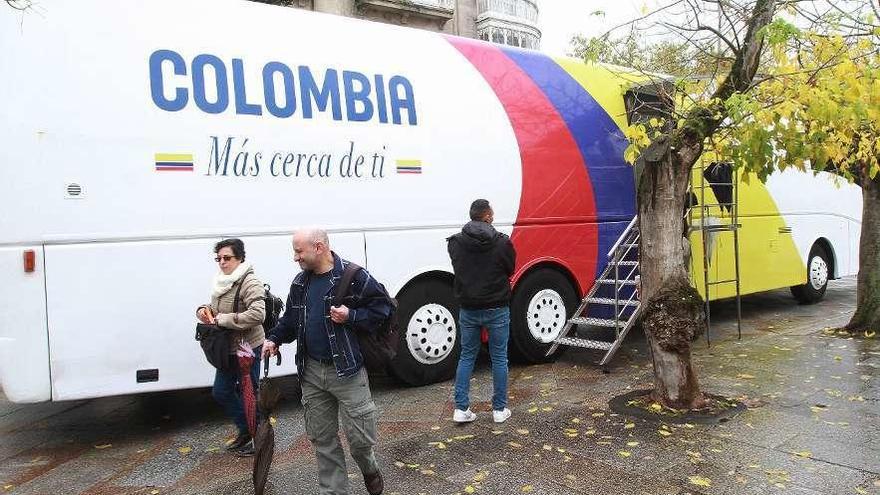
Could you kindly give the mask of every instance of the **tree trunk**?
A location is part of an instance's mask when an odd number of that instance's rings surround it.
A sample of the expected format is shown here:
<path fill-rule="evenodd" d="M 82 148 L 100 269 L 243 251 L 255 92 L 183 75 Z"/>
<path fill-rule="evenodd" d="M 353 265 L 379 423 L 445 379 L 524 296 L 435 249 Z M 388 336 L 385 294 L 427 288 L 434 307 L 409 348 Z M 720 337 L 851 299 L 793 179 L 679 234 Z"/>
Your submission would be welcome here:
<path fill-rule="evenodd" d="M 846 328 L 852 332 L 859 332 L 867 330 L 880 330 L 880 173 L 872 180 L 863 172 L 862 182 L 863 202 L 862 222 L 860 242 L 859 267 L 857 286 L 857 304 L 856 311 Z"/>
<path fill-rule="evenodd" d="M 683 219 L 687 189 L 692 164 L 682 160 L 680 154 L 670 152 L 665 140 L 661 140 L 644 153 L 645 165 L 638 192 L 638 208 L 641 234 L 640 251 L 641 297 L 644 303 L 641 319 L 651 348 L 655 371 L 655 387 L 651 398 L 668 407 L 679 409 L 693 409 L 701 407 L 704 401 L 691 361 L 690 343 L 705 330 L 706 321 L 702 299 L 690 285 L 685 262 Z"/>

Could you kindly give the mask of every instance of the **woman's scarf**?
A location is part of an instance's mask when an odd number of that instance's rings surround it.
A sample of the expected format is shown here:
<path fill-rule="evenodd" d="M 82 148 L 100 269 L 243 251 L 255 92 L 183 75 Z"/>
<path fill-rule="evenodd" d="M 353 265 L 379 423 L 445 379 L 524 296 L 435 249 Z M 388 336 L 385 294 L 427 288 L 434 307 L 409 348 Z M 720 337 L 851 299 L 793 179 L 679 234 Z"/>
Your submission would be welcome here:
<path fill-rule="evenodd" d="M 216 275 L 213 282 L 212 297 L 218 297 L 229 291 L 235 282 L 242 278 L 247 271 L 251 269 L 251 264 L 243 262 L 231 273 L 227 275 L 222 273 L 222 271 Z"/>

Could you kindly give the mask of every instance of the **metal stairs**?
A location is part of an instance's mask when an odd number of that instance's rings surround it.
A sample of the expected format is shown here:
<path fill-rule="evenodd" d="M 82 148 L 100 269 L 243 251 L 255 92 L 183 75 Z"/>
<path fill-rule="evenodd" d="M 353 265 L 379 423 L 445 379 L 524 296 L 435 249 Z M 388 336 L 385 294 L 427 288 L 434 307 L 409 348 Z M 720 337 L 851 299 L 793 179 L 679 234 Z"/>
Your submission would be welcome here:
<path fill-rule="evenodd" d="M 634 217 L 607 255 L 608 262 L 604 270 L 586 295 L 573 315 L 567 322 L 546 355 L 551 355 L 560 345 L 601 350 L 606 352 L 599 364 L 604 368 L 619 348 L 638 316 L 640 305 L 638 296 L 639 270 L 638 252 L 640 236 L 638 225 L 638 217 Z M 599 327 L 607 332 L 613 329 L 612 340 L 599 340 L 578 336 L 578 326 Z"/>

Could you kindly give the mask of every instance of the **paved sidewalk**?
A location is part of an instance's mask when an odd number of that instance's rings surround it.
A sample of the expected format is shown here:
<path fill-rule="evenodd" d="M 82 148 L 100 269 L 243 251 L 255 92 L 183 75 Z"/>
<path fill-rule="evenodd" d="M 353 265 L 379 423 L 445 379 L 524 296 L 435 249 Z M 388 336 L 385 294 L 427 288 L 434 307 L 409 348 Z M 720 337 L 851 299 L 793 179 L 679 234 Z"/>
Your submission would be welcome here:
<path fill-rule="evenodd" d="M 744 298 L 743 340 L 737 340 L 733 303 L 713 304 L 712 347 L 702 340 L 695 345 L 694 358 L 704 391 L 745 399 L 751 408 L 727 423 L 715 426 L 659 424 L 617 415 L 607 410 L 608 399 L 633 389 L 651 386 L 651 364 L 643 336 L 635 335 L 625 344 L 606 376 L 593 364 L 599 356 L 589 351 L 571 350 L 553 364 L 511 367 L 510 389 L 513 418 L 503 425 L 492 424 L 490 411 L 491 375 L 485 362 L 478 367 L 473 387 L 474 409 L 481 415 L 477 422 L 462 427 L 452 424 L 451 382 L 422 388 L 403 388 L 386 380 L 373 380 L 374 395 L 381 409 L 379 457 L 386 477 L 386 493 L 411 494 L 719 494 L 880 494 L 880 387 L 877 376 L 880 365 L 880 338 L 855 340 L 827 335 L 824 329 L 845 324 L 853 310 L 855 282 L 850 279 L 833 282 L 822 304 L 799 307 L 785 290 Z M 0 402 L 0 493 L 33 494 L 180 494 L 251 493 L 250 460 L 236 458 L 222 451 L 223 439 L 232 432 L 206 390 L 26 406 Z M 276 456 L 268 493 L 313 494 L 317 489 L 313 452 L 303 434 L 301 407 L 286 402 L 278 415 Z M 352 493 L 365 493 L 359 473 L 351 471 Z"/>

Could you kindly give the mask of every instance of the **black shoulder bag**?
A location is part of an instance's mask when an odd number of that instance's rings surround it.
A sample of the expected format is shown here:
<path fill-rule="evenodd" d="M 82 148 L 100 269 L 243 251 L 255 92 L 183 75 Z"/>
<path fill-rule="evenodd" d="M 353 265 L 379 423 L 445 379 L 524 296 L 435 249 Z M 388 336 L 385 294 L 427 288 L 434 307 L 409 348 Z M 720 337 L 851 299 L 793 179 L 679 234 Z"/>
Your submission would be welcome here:
<path fill-rule="evenodd" d="M 211 324 L 197 323 L 195 338 L 200 344 L 208 362 L 217 369 L 221 371 L 228 371 L 235 368 L 236 364 L 232 350 L 229 335 L 230 330 L 215 324 Z M 237 289 L 234 298 L 233 311 L 237 313 L 239 309 L 239 301 L 240 293 L 244 280 L 242 280 Z"/>
<path fill-rule="evenodd" d="M 396 357 L 399 339 L 396 316 L 397 301 L 389 297 L 392 311 L 388 318 L 381 323 L 373 332 L 363 332 L 355 331 L 361 353 L 364 360 L 364 364 L 368 371 L 375 372 L 385 372 L 389 364 Z M 362 268 L 356 264 L 349 262 L 345 269 L 331 301 L 332 306 L 338 306 L 343 304 L 343 299 L 348 296 L 354 277 Z"/>

